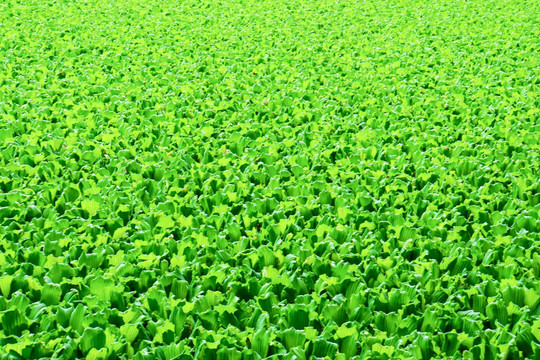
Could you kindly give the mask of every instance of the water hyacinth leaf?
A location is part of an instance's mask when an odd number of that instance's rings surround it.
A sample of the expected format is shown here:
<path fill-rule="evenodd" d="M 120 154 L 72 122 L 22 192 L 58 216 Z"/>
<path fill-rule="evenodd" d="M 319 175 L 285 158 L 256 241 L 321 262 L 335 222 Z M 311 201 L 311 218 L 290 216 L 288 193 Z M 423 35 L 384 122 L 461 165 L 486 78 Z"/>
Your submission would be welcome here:
<path fill-rule="evenodd" d="M 183 359 L 187 359 L 189 355 L 181 356 L 184 355 L 184 349 L 182 345 L 180 344 L 172 344 L 165 346 L 161 347 L 164 357 L 167 360 Z"/>
<path fill-rule="evenodd" d="M 497 301 L 499 302 L 488 304 L 486 308 L 486 314 L 489 319 L 493 322 L 497 321 L 504 325 L 508 324 L 508 313 L 506 305 L 501 301 Z"/>
<path fill-rule="evenodd" d="M 340 352 L 344 355 L 346 359 L 349 359 L 353 357 L 358 351 L 358 345 L 357 341 L 354 336 L 349 336 L 344 338 L 343 337 L 340 348 Z"/>
<path fill-rule="evenodd" d="M 14 276 L 9 275 L 5 275 L 5 276 L 0 277 L 0 290 L 4 297 L 8 298 L 12 290 L 10 290 L 13 277 Z"/>
<path fill-rule="evenodd" d="M 335 336 L 339 338 L 343 338 L 352 337 L 356 335 L 357 335 L 357 330 L 353 327 L 348 327 L 344 325 L 341 325 L 336 332 Z"/>
<path fill-rule="evenodd" d="M 53 284 L 46 284 L 43 288 L 41 292 L 41 300 L 44 304 L 49 305 L 57 305 L 59 304 L 62 293 L 60 286 Z"/>
<path fill-rule="evenodd" d="M 90 292 L 95 295 L 106 300 L 111 300 L 111 294 L 118 289 L 113 280 L 111 279 L 100 277 L 98 277 L 90 282 Z"/>
<path fill-rule="evenodd" d="M 73 311 L 73 309 L 68 308 L 64 308 L 60 306 L 57 311 L 56 314 L 56 319 L 59 325 L 65 328 L 69 326 L 70 318 L 71 315 Z"/>
<path fill-rule="evenodd" d="M 82 209 L 88 212 L 89 216 L 91 217 L 95 215 L 99 209 L 99 205 L 100 205 L 97 201 L 93 200 L 88 200 L 86 199 L 82 201 L 81 204 Z"/>
<path fill-rule="evenodd" d="M 72 186 L 70 186 L 65 192 L 65 196 L 67 201 L 69 202 L 73 202 L 80 196 L 80 192 L 76 187 Z"/>
<path fill-rule="evenodd" d="M 162 215 L 159 219 L 157 225 L 159 227 L 164 228 L 166 228 L 164 229 L 173 227 L 175 223 L 171 216 Z"/>
<path fill-rule="evenodd" d="M 81 340 L 81 349 L 84 353 L 88 354 L 92 350 L 100 350 L 104 348 L 106 344 L 106 337 L 105 333 L 102 329 L 96 328 L 87 328 L 82 335 Z"/>
<path fill-rule="evenodd" d="M 297 347 L 303 347 L 303 346 L 305 342 L 306 338 L 304 334 L 297 330 L 292 329 L 288 329 L 282 333 L 283 342 L 286 348 L 290 350 L 291 349 Z"/>
<path fill-rule="evenodd" d="M 540 319 L 536 319 L 538 320 L 535 320 L 531 327 L 531 332 L 535 338 L 536 339 L 536 343 L 540 343 Z"/>
<path fill-rule="evenodd" d="M 318 339 L 314 341 L 313 340 L 312 346 L 313 344 L 313 355 L 319 357 L 323 358 L 328 356 L 330 358 L 335 358 L 336 355 L 338 350 L 338 345 L 332 342 L 330 342 L 324 339 Z"/>
<path fill-rule="evenodd" d="M 261 329 L 255 333 L 251 342 L 251 347 L 257 354 L 263 358 L 267 356 L 270 344 L 270 333 L 265 329 Z"/>
<path fill-rule="evenodd" d="M 3 329 L 4 334 L 7 336 L 20 336 L 24 330 L 28 328 L 28 323 L 24 315 L 18 309 L 14 309 L 3 313 L 2 315 L 1 322 Z"/>
<path fill-rule="evenodd" d="M 292 308 L 288 313 L 289 323 L 293 328 L 298 329 L 303 329 L 308 326 L 309 322 L 309 312 L 305 310 L 296 308 Z"/>
<path fill-rule="evenodd" d="M 71 314 L 70 320 L 69 321 L 69 325 L 76 331 L 82 334 L 83 330 L 83 325 L 85 317 L 85 309 L 84 305 L 80 304 L 77 305 L 77 306 Z"/>
<path fill-rule="evenodd" d="M 91 360 L 99 360 L 106 359 L 107 357 L 107 349 L 99 349 L 92 348 L 86 356 L 86 359 Z"/>
<path fill-rule="evenodd" d="M 221 348 L 221 349 L 217 351 L 217 359 L 220 360 L 240 360 L 242 357 L 242 352 L 234 348 Z"/>

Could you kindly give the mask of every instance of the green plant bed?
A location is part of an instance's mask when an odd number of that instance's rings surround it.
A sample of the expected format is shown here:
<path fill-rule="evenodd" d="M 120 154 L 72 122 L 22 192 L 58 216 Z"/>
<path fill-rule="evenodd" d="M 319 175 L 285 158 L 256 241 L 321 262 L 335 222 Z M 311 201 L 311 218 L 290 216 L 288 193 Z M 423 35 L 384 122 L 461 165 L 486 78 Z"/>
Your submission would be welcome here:
<path fill-rule="evenodd" d="M 166 360 L 351 359 L 538 359 L 540 355 L 540 48 L 539 3 L 535 1 L 489 1 L 201 0 L 5 1 L 0 2 L 0 359 L 162 359 Z"/>

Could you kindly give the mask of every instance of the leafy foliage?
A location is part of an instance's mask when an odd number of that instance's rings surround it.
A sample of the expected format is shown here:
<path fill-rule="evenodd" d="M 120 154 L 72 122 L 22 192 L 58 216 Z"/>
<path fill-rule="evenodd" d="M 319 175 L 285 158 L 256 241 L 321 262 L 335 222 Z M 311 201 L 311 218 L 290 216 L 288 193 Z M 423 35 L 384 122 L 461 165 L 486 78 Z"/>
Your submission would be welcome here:
<path fill-rule="evenodd" d="M 536 359 L 540 357 L 540 234 L 539 3 L 534 1 L 332 1 L 328 0 L 224 1 L 90 0 L 86 1 L 10 0 L 0 2 L 0 355 L 1 359 L 75 358 L 100 359 L 428 359 Z"/>

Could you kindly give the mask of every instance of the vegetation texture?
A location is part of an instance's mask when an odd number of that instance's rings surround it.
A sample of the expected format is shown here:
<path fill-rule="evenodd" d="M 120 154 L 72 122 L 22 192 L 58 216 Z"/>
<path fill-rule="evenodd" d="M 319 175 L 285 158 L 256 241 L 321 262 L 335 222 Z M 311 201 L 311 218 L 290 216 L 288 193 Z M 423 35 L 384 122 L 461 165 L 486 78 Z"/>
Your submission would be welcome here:
<path fill-rule="evenodd" d="M 0 2 L 0 359 L 261 359 L 540 359 L 540 14 L 539 1 L 353 0 L 82 0 L 4 0 Z"/>

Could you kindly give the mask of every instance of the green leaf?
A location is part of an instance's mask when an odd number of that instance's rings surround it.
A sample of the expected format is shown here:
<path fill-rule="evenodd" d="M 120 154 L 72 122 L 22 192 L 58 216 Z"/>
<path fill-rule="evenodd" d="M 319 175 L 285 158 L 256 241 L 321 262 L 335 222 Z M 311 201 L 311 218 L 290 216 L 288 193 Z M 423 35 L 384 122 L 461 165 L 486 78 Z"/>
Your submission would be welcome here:
<path fill-rule="evenodd" d="M 10 291 L 12 290 L 10 290 L 13 278 L 13 276 L 9 275 L 5 275 L 1 277 L 0 278 L 0 290 L 4 297 L 8 298 L 11 292 Z"/>
<path fill-rule="evenodd" d="M 83 210 L 87 211 L 90 217 L 94 216 L 97 212 L 99 209 L 100 205 L 97 201 L 93 200 L 88 200 L 86 199 L 81 202 L 81 206 Z"/>
<path fill-rule="evenodd" d="M 282 333 L 283 342 L 284 342 L 286 348 L 289 350 L 296 347 L 303 347 L 304 343 L 305 343 L 306 339 L 305 335 L 299 331 L 294 329 L 288 329 Z"/>
<path fill-rule="evenodd" d="M 375 353 L 382 354 L 386 354 L 390 358 L 392 357 L 395 351 L 395 350 L 394 346 L 385 346 L 381 344 L 378 343 L 374 343 L 376 344 L 373 344 L 372 351 Z"/>
<path fill-rule="evenodd" d="M 113 293 L 121 290 L 113 280 L 109 278 L 97 277 L 91 281 L 89 287 L 91 293 L 95 295 L 99 298 L 110 301 Z"/>
<path fill-rule="evenodd" d="M 80 196 L 80 192 L 79 191 L 76 187 L 72 186 L 71 186 L 66 190 L 65 195 L 68 202 L 73 202 Z"/>
<path fill-rule="evenodd" d="M 13 309 L 3 313 L 1 320 L 2 327 L 5 335 L 9 336 L 13 335 L 16 336 L 21 336 L 22 332 L 28 328 L 28 324 L 26 319 L 24 315 L 17 309 Z"/>
<path fill-rule="evenodd" d="M 531 331 L 533 335 L 536 339 L 536 341 L 540 343 L 540 317 L 533 322 L 533 323 L 531 327 Z"/>
<path fill-rule="evenodd" d="M 124 336 L 125 341 L 128 343 L 132 343 L 137 337 L 139 333 L 139 330 L 137 325 L 125 324 L 127 325 L 123 325 L 120 329 L 120 333 Z"/>
<path fill-rule="evenodd" d="M 313 354 L 316 356 L 320 357 L 324 357 L 335 358 L 338 350 L 338 345 L 334 343 L 328 341 L 324 339 L 318 339 L 313 342 Z"/>
<path fill-rule="evenodd" d="M 270 342 L 270 333 L 265 329 L 261 329 L 255 333 L 251 342 L 252 349 L 259 355 L 263 358 L 267 356 L 269 348 Z"/>
<path fill-rule="evenodd" d="M 102 329 L 96 328 L 87 328 L 82 335 L 81 340 L 81 349 L 84 354 L 88 354 L 92 349 L 99 350 L 104 348 L 106 344 L 106 337 L 105 333 Z"/>
<path fill-rule="evenodd" d="M 108 353 L 107 349 L 104 348 L 99 350 L 92 347 L 86 356 L 86 360 L 102 360 L 107 359 L 107 355 Z"/>
<path fill-rule="evenodd" d="M 242 352 L 234 348 L 222 348 L 217 351 L 217 360 L 238 360 L 242 359 Z"/>
<path fill-rule="evenodd" d="M 84 305 L 80 304 L 79 303 L 71 315 L 69 322 L 70 326 L 76 331 L 82 334 L 83 330 L 83 325 L 85 317 L 85 314 L 86 310 Z"/>
<path fill-rule="evenodd" d="M 2 143 L 13 138 L 13 131 L 9 129 L 0 129 L 0 143 Z"/>
<path fill-rule="evenodd" d="M 296 308 L 292 308 L 288 313 L 288 319 L 289 323 L 293 328 L 298 329 L 302 329 L 306 328 L 309 324 L 309 313 L 308 311 Z"/>
<path fill-rule="evenodd" d="M 157 225 L 157 227 L 160 227 L 165 229 L 174 227 L 175 223 L 171 216 L 162 215 L 161 217 L 160 215 Z"/>
<path fill-rule="evenodd" d="M 505 304 L 501 301 L 496 301 L 498 302 L 488 304 L 486 308 L 486 315 L 493 323 L 498 322 L 505 326 L 508 322 L 508 312 Z"/>
<path fill-rule="evenodd" d="M 340 338 L 344 338 L 352 336 L 357 335 L 357 331 L 356 328 L 352 327 L 346 327 L 345 325 L 341 325 L 336 332 L 336 337 Z"/>
<path fill-rule="evenodd" d="M 41 294 L 41 301 L 47 305 L 57 305 L 59 304 L 62 293 L 62 291 L 59 285 L 51 284 L 46 284 L 43 288 Z"/>

